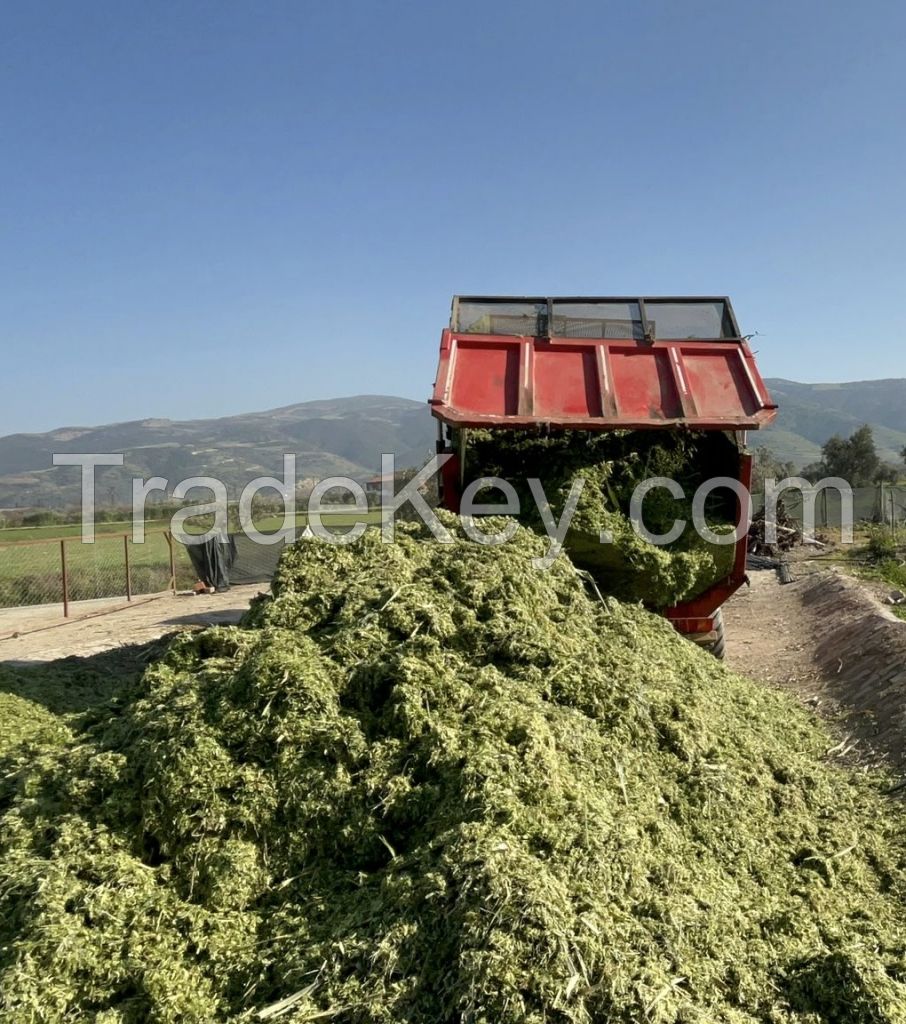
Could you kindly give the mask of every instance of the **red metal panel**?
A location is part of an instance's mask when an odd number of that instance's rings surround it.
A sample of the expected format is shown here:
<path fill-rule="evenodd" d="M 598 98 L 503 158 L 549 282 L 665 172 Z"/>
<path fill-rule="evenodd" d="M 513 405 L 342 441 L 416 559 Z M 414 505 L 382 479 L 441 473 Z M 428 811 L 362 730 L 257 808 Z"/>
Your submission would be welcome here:
<path fill-rule="evenodd" d="M 478 414 L 507 416 L 518 414 L 519 374 L 519 346 L 510 344 L 472 344 L 470 339 L 461 339 L 454 350 L 453 358 L 456 371 L 452 377 L 450 399 L 453 406 L 459 408 L 468 408 Z"/>
<path fill-rule="evenodd" d="M 683 361 L 691 392 L 705 397 L 709 413 L 713 415 L 732 416 L 741 412 L 749 416 L 754 415 L 761 405 L 760 398 L 745 372 L 745 365 L 738 348 L 732 346 L 727 350 L 714 350 L 716 346 L 701 345 L 697 347 L 687 346 L 683 354 Z"/>
<path fill-rule="evenodd" d="M 543 421 L 564 417 L 574 417 L 579 420 L 601 417 L 601 393 L 593 349 L 581 346 L 563 347 L 540 344 L 534 348 L 534 369 L 532 390 L 534 397 L 533 412 L 535 417 Z"/>
<path fill-rule="evenodd" d="M 630 418 L 638 420 L 660 422 L 664 420 L 682 418 L 683 412 L 670 364 L 670 354 L 667 348 L 624 346 L 611 349 L 611 361 L 613 388 L 618 398 L 621 419 Z"/>
<path fill-rule="evenodd" d="M 651 342 L 603 339 L 551 339 L 451 333 L 448 329 L 442 336 L 438 374 L 431 403 L 434 416 L 455 426 L 529 426 L 541 424 L 584 429 L 638 429 L 680 426 L 702 429 L 741 430 L 765 426 L 776 416 L 776 405 L 771 401 L 747 345 L 742 341 L 714 341 L 678 340 Z"/>

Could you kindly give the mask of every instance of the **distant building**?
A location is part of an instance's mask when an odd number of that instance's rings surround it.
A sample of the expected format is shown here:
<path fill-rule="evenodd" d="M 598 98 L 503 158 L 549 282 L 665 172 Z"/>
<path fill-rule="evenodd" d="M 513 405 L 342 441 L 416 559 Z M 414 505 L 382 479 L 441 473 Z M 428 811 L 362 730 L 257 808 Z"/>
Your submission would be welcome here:
<path fill-rule="evenodd" d="M 390 484 L 390 490 L 393 490 L 394 475 L 390 474 L 386 475 L 381 475 L 370 478 L 365 481 L 364 487 L 367 498 L 378 498 L 382 495 L 385 484 Z"/>

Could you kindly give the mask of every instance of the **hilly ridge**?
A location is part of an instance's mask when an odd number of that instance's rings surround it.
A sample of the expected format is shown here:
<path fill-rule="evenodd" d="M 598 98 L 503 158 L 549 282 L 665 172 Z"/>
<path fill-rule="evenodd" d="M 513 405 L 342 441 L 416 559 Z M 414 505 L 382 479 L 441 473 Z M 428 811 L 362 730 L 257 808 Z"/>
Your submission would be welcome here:
<path fill-rule="evenodd" d="M 766 378 L 765 382 L 773 398 L 779 404 L 779 413 L 774 425 L 759 433 L 750 443 L 767 445 L 779 456 L 800 466 L 820 458 L 821 445 L 834 434 L 846 436 L 865 423 L 872 426 L 878 451 L 884 461 L 901 464 L 900 453 L 906 444 L 906 380 L 898 378 L 840 383 L 801 383 L 778 378 Z"/>
<path fill-rule="evenodd" d="M 297 455 L 296 481 L 342 475 L 361 480 L 380 472 L 382 453 L 394 453 L 399 468 L 423 463 L 433 449 L 434 427 L 426 404 L 403 398 L 369 395 L 296 404 L 272 410 L 215 419 L 178 421 L 150 419 L 91 427 L 67 427 L 41 434 L 18 434 L 0 438 L 0 507 L 19 507 L 29 505 L 58 506 L 78 502 L 80 493 L 79 467 L 53 467 L 53 453 L 123 453 L 125 466 L 97 469 L 97 503 L 112 504 L 130 501 L 132 477 L 164 476 L 172 486 L 190 476 L 212 476 L 222 480 L 233 497 L 252 479 L 263 475 L 281 478 L 284 452 Z"/>
<path fill-rule="evenodd" d="M 213 476 L 222 480 L 233 498 L 255 476 L 282 476 L 282 454 L 291 452 L 297 455 L 297 481 L 340 475 L 362 480 L 379 472 L 382 453 L 395 453 L 397 468 L 423 464 L 434 449 L 435 427 L 426 403 L 393 396 L 366 395 L 301 403 L 270 410 L 213 419 L 193 420 L 146 419 L 91 427 L 70 426 L 39 434 L 15 434 L 0 438 L 0 508 L 73 505 L 80 501 L 79 467 L 53 467 L 53 453 L 123 453 L 126 461 L 122 468 L 98 468 L 96 494 L 99 505 L 127 503 L 131 498 L 131 478 L 165 477 L 172 486 L 189 476 Z M 906 444 L 906 378 L 829 384 L 812 384 L 767 377 L 766 383 L 780 410 L 775 425 L 750 437 L 750 446 L 767 445 L 781 458 L 800 467 L 819 458 L 821 444 L 834 434 L 847 436 L 864 423 L 871 424 L 883 460 L 902 466 L 900 452 Z"/>

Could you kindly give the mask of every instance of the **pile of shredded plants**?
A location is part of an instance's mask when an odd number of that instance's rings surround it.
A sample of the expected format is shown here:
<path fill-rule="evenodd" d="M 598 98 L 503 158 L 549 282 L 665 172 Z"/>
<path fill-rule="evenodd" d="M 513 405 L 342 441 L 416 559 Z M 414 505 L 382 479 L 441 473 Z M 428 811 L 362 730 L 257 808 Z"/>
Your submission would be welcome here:
<path fill-rule="evenodd" d="M 182 635 L 126 695 L 81 717 L 68 743 L 39 746 L 6 766 L 8 789 L 0 830 L 0 1004 L 2 1021 L 120 1024 L 270 1020 L 353 1024 L 579 1024 L 650 1021 L 665 1024 L 888 1024 L 906 1020 L 903 817 L 873 778 L 825 763 L 833 741 L 793 701 L 737 677 L 641 608 L 591 598 L 572 564 L 561 557 L 547 573 L 532 566 L 546 540 L 523 528 L 508 545 L 437 544 L 424 528 L 402 525 L 392 546 L 374 531 L 346 546 L 304 541 L 285 551 L 271 595 L 254 606 L 243 626 Z"/>
<path fill-rule="evenodd" d="M 0 795 L 7 775 L 4 771 L 4 760 L 26 757 L 33 744 L 39 747 L 65 742 L 71 738 L 71 728 L 78 727 L 84 715 L 102 709 L 107 713 L 109 702 L 138 679 L 149 662 L 159 656 L 166 642 L 156 640 L 149 643 L 124 646 L 88 657 L 70 657 L 47 663 L 0 663 Z"/>
<path fill-rule="evenodd" d="M 519 499 L 521 521 L 539 531 L 546 529 L 527 481 L 533 477 L 539 479 L 558 521 L 575 483 L 583 481 L 577 507 L 563 545 L 574 563 L 591 574 L 602 592 L 626 601 L 640 601 L 657 610 L 697 596 L 731 572 L 734 544 L 713 544 L 702 538 L 692 525 L 692 497 L 700 484 L 713 477 L 737 478 L 739 454 L 723 434 L 670 431 L 620 431 L 594 432 L 578 430 L 469 430 L 465 456 L 467 478 L 499 477 L 513 485 Z M 683 488 L 685 498 L 677 499 L 661 487 L 650 491 L 643 503 L 643 522 L 652 535 L 667 535 L 677 519 L 688 523 L 680 537 L 667 545 L 656 545 L 639 535 L 630 521 L 630 502 L 638 483 L 657 477 L 673 480 Z M 715 534 L 731 534 L 735 523 L 735 498 L 728 491 L 715 491 L 706 506 L 708 524 Z M 610 533 L 610 543 L 600 542 L 601 531 Z M 480 502 L 489 495 L 479 493 Z"/>

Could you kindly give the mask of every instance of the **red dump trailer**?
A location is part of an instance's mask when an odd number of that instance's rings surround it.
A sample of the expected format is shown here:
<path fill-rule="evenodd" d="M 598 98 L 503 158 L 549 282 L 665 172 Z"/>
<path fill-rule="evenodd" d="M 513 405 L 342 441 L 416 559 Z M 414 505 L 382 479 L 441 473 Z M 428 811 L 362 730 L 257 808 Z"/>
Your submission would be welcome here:
<path fill-rule="evenodd" d="M 442 332 L 437 376 L 430 404 L 439 426 L 438 451 L 453 454 L 442 469 L 442 505 L 458 512 L 467 455 L 469 429 L 679 430 L 723 433 L 736 446 L 736 477 L 749 492 L 752 456 L 746 451 L 746 433 L 769 424 L 777 413 L 727 297 L 542 297 L 458 296 L 453 299 L 450 325 Z M 722 642 L 721 604 L 745 582 L 746 536 L 737 540 L 732 570 L 703 593 L 664 612 L 679 631 Z M 737 523 L 749 520 L 746 498 L 736 501 Z"/>

